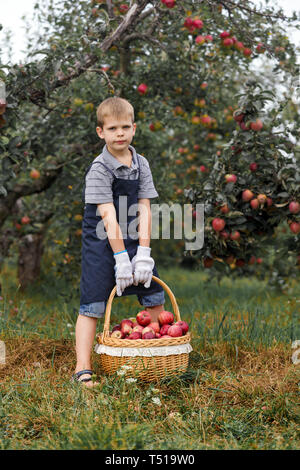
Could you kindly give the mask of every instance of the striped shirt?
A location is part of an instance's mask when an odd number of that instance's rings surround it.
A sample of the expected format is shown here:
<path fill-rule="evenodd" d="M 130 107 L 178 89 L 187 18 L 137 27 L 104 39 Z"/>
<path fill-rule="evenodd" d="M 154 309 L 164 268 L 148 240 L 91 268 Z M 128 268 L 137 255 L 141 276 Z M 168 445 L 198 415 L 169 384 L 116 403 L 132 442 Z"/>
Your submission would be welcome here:
<path fill-rule="evenodd" d="M 131 168 L 119 161 L 110 153 L 105 145 L 101 154 L 94 159 L 93 162 L 102 162 L 113 172 L 114 176 L 119 178 L 133 180 L 138 179 L 138 165 L 137 158 L 139 159 L 140 173 L 138 195 L 138 199 L 143 198 L 157 198 L 158 194 L 155 188 L 150 167 L 146 158 L 136 153 L 135 148 L 129 145 L 132 155 L 132 159 Z M 85 182 L 85 203 L 97 204 L 113 202 L 113 195 L 112 188 L 113 176 L 102 164 L 93 164 L 87 174 Z"/>

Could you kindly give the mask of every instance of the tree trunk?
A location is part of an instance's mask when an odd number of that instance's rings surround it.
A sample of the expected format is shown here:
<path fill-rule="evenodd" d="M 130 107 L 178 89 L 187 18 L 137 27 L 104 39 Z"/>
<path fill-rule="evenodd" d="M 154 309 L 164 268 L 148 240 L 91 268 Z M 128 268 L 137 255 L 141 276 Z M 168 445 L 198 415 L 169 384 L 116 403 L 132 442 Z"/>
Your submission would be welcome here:
<path fill-rule="evenodd" d="M 20 285 L 20 289 L 23 290 L 30 284 L 34 283 L 38 279 L 40 275 L 40 270 L 41 260 L 43 252 L 43 244 L 44 232 L 40 232 L 42 233 L 37 233 L 25 235 L 20 241 L 19 247 L 18 270 L 18 280 Z"/>

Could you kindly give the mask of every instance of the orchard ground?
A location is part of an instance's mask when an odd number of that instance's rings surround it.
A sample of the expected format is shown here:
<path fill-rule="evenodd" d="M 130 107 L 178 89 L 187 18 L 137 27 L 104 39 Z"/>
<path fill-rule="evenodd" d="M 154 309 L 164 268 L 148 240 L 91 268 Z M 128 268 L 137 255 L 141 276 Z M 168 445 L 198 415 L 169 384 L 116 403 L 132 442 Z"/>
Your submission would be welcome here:
<path fill-rule="evenodd" d="M 160 276 L 174 292 L 180 309 L 182 319 L 190 324 L 193 348 L 187 373 L 178 377 L 150 384 L 127 381 L 126 376 L 107 377 L 99 374 L 99 355 L 93 354 L 94 369 L 99 375 L 100 385 L 93 390 L 69 383 L 75 362 L 74 343 L 74 330 L 79 303 L 78 289 L 60 279 L 42 276 L 39 283 L 23 292 L 17 289 L 15 264 L 7 262 L 1 275 L 2 293 L 0 312 L 1 339 L 5 342 L 7 351 L 6 364 L 0 366 L 1 386 L 0 449 L 108 449 L 112 450 L 153 449 L 299 449 L 299 409 L 296 404 L 299 394 L 299 366 L 292 362 L 292 341 L 300 338 L 300 331 L 298 319 L 300 292 L 299 282 L 293 281 L 288 296 L 267 290 L 265 283 L 254 278 L 234 280 L 224 277 L 219 284 L 209 280 L 206 271 L 198 272 L 179 269 L 160 270 Z M 111 320 L 112 324 L 136 314 L 141 308 L 134 295 L 114 300 Z M 103 324 L 103 319 L 98 325 L 98 331 L 102 332 Z M 166 309 L 171 310 L 171 302 L 167 300 Z"/>

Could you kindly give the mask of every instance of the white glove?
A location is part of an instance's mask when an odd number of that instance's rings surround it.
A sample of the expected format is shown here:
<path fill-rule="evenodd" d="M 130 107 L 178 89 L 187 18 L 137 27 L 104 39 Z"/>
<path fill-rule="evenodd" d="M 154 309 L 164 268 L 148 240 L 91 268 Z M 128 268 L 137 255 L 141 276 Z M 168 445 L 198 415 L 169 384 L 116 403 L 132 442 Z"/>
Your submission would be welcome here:
<path fill-rule="evenodd" d="M 149 288 L 152 279 L 154 264 L 155 264 L 153 258 L 150 258 L 151 248 L 147 247 L 138 246 L 137 253 L 132 259 L 133 279 L 134 279 L 133 283 L 137 286 L 139 282 L 144 283 L 144 287 Z"/>
<path fill-rule="evenodd" d="M 117 289 L 117 296 L 121 296 L 125 288 L 133 284 L 132 266 L 127 250 L 125 250 L 114 255 L 116 263 L 115 268 L 114 266 L 115 272 L 116 283 Z"/>

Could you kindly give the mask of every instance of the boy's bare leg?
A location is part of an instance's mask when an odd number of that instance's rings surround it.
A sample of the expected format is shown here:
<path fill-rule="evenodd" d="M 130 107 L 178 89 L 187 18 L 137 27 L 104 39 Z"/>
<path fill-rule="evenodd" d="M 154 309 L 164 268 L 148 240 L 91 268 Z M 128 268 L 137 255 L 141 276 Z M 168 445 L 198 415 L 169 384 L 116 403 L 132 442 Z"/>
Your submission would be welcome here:
<path fill-rule="evenodd" d="M 75 373 L 85 369 L 92 369 L 91 364 L 91 353 L 96 331 L 97 318 L 90 317 L 79 314 L 77 320 L 75 332 L 76 338 L 76 348 L 77 362 L 75 370 Z M 98 384 L 98 383 L 90 381 L 88 382 L 83 382 L 84 385 L 91 387 Z M 86 378 L 90 378 L 90 374 L 85 374 L 80 377 L 80 380 Z"/>
<path fill-rule="evenodd" d="M 153 322 L 158 322 L 158 317 L 160 313 L 160 312 L 164 310 L 164 306 L 163 304 L 161 305 L 150 307 L 145 307 L 145 310 L 149 311 L 151 315 L 152 321 Z"/>

